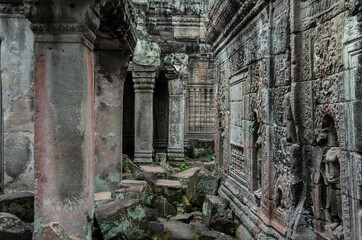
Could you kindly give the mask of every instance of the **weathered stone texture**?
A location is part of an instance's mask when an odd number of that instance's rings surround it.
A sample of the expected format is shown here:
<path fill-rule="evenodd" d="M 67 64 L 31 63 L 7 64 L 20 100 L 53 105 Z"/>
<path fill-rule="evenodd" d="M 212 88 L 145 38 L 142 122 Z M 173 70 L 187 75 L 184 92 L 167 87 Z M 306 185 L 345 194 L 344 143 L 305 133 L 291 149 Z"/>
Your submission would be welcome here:
<path fill-rule="evenodd" d="M 1 100 L 2 108 L 1 116 L 2 120 L 2 132 L 1 141 L 3 145 L 1 162 L 3 166 L 0 175 L 0 180 L 5 192 L 28 190 L 34 190 L 34 163 L 33 159 L 34 151 L 34 98 L 32 72 L 33 38 L 33 34 L 30 28 L 30 22 L 23 15 L 23 7 L 16 4 L 12 4 L 0 3 L 0 29 L 1 37 L 0 44 L 1 48 L 0 67 L 2 90 Z"/>
<path fill-rule="evenodd" d="M 244 1 L 236 3 L 215 0 L 206 4 L 208 18 L 206 34 L 215 56 L 215 81 L 217 85 L 217 129 L 215 149 L 219 169 L 225 173 L 224 183 L 219 192 L 230 201 L 231 206 L 246 227 L 241 230 L 255 237 L 267 234 L 279 239 L 296 238 L 355 239 L 361 237 L 360 218 L 352 212 L 361 212 L 361 197 L 356 195 L 361 182 L 351 176 L 359 175 L 360 150 L 360 121 L 356 119 L 360 112 L 360 60 L 361 40 L 360 5 L 359 1 L 312 1 Z M 257 226 L 261 229 L 257 234 L 251 230 Z"/>

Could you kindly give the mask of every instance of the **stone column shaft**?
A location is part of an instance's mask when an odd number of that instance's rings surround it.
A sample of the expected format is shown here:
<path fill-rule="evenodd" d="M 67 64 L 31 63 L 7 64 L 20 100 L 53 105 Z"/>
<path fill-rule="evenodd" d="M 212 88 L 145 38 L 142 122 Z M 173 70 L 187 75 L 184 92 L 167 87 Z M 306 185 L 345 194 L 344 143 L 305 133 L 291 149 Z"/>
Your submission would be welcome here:
<path fill-rule="evenodd" d="M 122 141 L 123 111 L 123 97 L 125 73 L 129 58 L 130 52 L 126 50 L 109 49 L 105 50 L 99 50 L 95 50 L 96 58 L 95 85 L 96 83 L 95 102 L 95 190 L 96 192 L 111 191 L 118 189 L 121 180 L 122 168 Z"/>
<path fill-rule="evenodd" d="M 168 156 L 170 160 L 184 160 L 184 133 L 185 123 L 184 119 L 185 109 L 185 100 L 183 88 L 183 82 L 179 79 L 175 80 L 171 80 L 168 82 L 169 92 L 169 119 L 168 142 L 168 146 L 167 150 L 168 152 Z"/>
<path fill-rule="evenodd" d="M 142 163 L 152 163 L 153 141 L 153 96 L 155 81 L 156 71 L 156 67 L 143 66 L 135 64 L 133 72 L 133 79 L 135 91 L 135 153 L 134 158 L 135 162 Z"/>
<path fill-rule="evenodd" d="M 37 32 L 37 26 L 32 26 L 35 34 L 34 53 L 35 66 L 34 71 L 35 106 L 35 182 L 36 186 L 35 201 L 35 231 L 42 225 L 53 222 L 61 223 L 68 235 L 79 234 L 90 237 L 90 226 L 93 213 L 94 165 L 94 113 L 94 68 L 92 48 L 93 44 L 85 38 L 83 32 L 71 32 L 54 34 L 47 32 Z"/>

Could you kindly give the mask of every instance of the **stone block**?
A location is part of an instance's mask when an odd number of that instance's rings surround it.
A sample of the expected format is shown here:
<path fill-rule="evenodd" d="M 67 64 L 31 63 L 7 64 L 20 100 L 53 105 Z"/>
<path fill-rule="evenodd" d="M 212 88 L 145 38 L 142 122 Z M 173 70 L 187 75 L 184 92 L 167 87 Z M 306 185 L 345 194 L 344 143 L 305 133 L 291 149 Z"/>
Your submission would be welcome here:
<path fill-rule="evenodd" d="M 97 207 L 105 204 L 109 202 L 113 201 L 112 194 L 111 192 L 96 192 L 98 193 L 94 193 L 95 208 L 96 207 Z"/>
<path fill-rule="evenodd" d="M 155 160 L 156 163 L 166 162 L 167 158 L 167 154 L 165 153 L 156 153 Z"/>
<path fill-rule="evenodd" d="M 216 231 L 212 230 L 208 230 L 210 231 L 204 231 L 200 234 L 199 239 L 200 240 L 233 240 L 234 238 L 221 232 Z M 244 238 L 245 240 L 249 238 Z"/>
<path fill-rule="evenodd" d="M 158 196 L 154 204 L 154 206 L 157 216 L 160 217 L 174 216 L 177 214 L 177 210 L 176 207 L 169 203 L 166 198 L 162 197 L 163 196 Z"/>
<path fill-rule="evenodd" d="M 163 239 L 164 231 L 164 227 L 162 223 L 159 223 L 155 221 L 151 221 L 150 223 L 153 230 L 156 236 L 162 239 Z"/>
<path fill-rule="evenodd" d="M 128 161 L 130 160 L 128 156 L 129 155 L 123 154 L 122 155 L 122 172 L 126 172 L 128 168 Z"/>
<path fill-rule="evenodd" d="M 167 173 L 162 167 L 154 165 L 141 165 L 140 168 L 144 173 L 149 174 L 151 175 L 152 179 L 163 179 L 167 177 Z"/>
<path fill-rule="evenodd" d="M 156 195 L 152 193 L 146 192 L 146 195 L 144 200 L 144 204 L 149 207 L 153 207 L 157 197 Z"/>
<path fill-rule="evenodd" d="M 193 216 L 189 213 L 184 213 L 182 214 L 178 214 L 170 219 L 172 221 L 178 221 L 186 223 L 189 223 Z"/>
<path fill-rule="evenodd" d="M 202 208 L 203 220 L 205 224 L 209 227 L 214 224 L 212 221 L 214 216 L 217 214 L 224 214 L 226 211 L 228 206 L 228 202 L 227 200 L 223 198 L 218 196 L 206 195 L 205 198 Z"/>
<path fill-rule="evenodd" d="M 161 195 L 165 197 L 170 201 L 173 203 L 174 201 L 181 202 L 184 192 L 183 185 L 179 182 L 181 181 L 173 180 L 167 180 L 161 179 L 156 181 L 154 192 L 158 195 Z"/>
<path fill-rule="evenodd" d="M 120 199 L 106 204 L 95 209 L 95 216 L 104 238 L 105 239 L 117 239 L 115 238 L 124 239 L 144 239 L 150 236 L 152 236 L 153 232 L 152 228 L 147 218 L 146 210 L 144 208 L 141 204 L 139 200 L 135 199 Z"/>
<path fill-rule="evenodd" d="M 199 167 L 192 167 L 194 168 L 190 168 L 184 171 L 182 171 L 178 173 L 173 174 L 169 177 L 173 179 L 183 180 L 187 180 L 192 177 L 194 173 L 200 169 Z"/>
<path fill-rule="evenodd" d="M 0 239 L 5 240 L 31 240 L 32 238 L 32 234 L 31 230 L 28 225 L 27 225 L 17 217 L 11 214 L 7 213 L 0 212 Z"/>
<path fill-rule="evenodd" d="M 141 199 L 143 202 L 146 196 L 147 187 L 147 183 L 146 181 L 134 180 L 122 180 L 120 183 L 120 189 L 116 190 L 114 194 L 116 200 L 117 199 L 122 199 L 126 198 Z"/>
<path fill-rule="evenodd" d="M 195 238 L 195 236 L 191 226 L 188 224 L 181 222 L 173 221 L 169 221 L 163 223 L 167 238 L 171 240 L 194 240 Z"/>
<path fill-rule="evenodd" d="M 57 240 L 72 240 L 67 234 L 63 228 L 59 223 L 53 222 L 48 224 L 40 226 L 34 233 L 34 238 L 32 239 L 39 240 L 50 240 L 48 239 Z"/>
<path fill-rule="evenodd" d="M 249 239 L 253 239 L 253 236 L 244 225 L 241 224 L 236 230 L 236 239 L 239 240 Z"/>
<path fill-rule="evenodd" d="M 14 215 L 26 222 L 33 222 L 34 220 L 34 193 L 29 191 L 25 191 L 23 192 L 19 192 L 2 195 L 0 197 L 0 212 L 6 212 Z"/>
<path fill-rule="evenodd" d="M 200 169 L 202 170 L 197 171 L 191 178 L 188 184 L 188 186 L 186 192 L 187 197 L 190 201 L 193 204 L 201 207 L 203 203 L 205 196 L 209 194 L 210 195 L 216 195 L 219 183 L 219 178 L 212 175 L 212 173 L 205 169 Z"/>

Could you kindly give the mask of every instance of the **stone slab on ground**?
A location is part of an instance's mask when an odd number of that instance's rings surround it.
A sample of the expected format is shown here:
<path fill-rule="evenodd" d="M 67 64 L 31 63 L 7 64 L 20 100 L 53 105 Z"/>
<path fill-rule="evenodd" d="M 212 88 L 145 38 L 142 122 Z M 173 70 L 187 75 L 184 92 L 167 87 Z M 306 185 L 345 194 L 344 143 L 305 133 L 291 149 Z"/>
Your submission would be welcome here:
<path fill-rule="evenodd" d="M 190 168 L 184 171 L 177 173 L 171 175 L 170 177 L 173 179 L 187 179 L 193 176 L 194 173 L 200 169 L 199 167 L 193 167 L 195 168 Z"/>
<path fill-rule="evenodd" d="M 3 240 L 31 240 L 32 238 L 32 233 L 30 228 L 22 221 L 17 217 L 14 215 L 7 213 L 1 212 L 0 215 L 0 239 Z"/>
<path fill-rule="evenodd" d="M 170 219 L 172 221 L 178 221 L 186 223 L 189 223 L 193 216 L 189 213 L 184 213 L 182 214 L 178 214 Z"/>
<path fill-rule="evenodd" d="M 25 222 L 33 222 L 34 220 L 34 192 L 30 191 L 24 191 L 20 192 L 12 193 L 1 195 L 0 198 L 0 212 L 6 212 L 12 214 L 16 216 L 20 219 Z"/>
<path fill-rule="evenodd" d="M 167 238 L 167 239 L 174 240 L 194 240 L 195 238 L 195 236 L 191 226 L 188 224 L 182 222 L 174 221 L 169 221 L 163 223 Z"/>
<path fill-rule="evenodd" d="M 230 236 L 223 233 L 211 230 L 209 231 L 204 231 L 200 234 L 199 239 L 200 240 L 234 240 L 234 238 Z M 252 239 L 250 238 L 245 238 L 245 240 L 248 239 Z"/>
<path fill-rule="evenodd" d="M 151 226 L 147 218 L 146 211 L 139 200 L 135 199 L 119 199 L 101 206 L 95 209 L 95 216 L 104 238 L 105 239 L 111 239 L 115 238 L 126 239 L 143 239 L 153 235 L 153 231 Z"/>
<path fill-rule="evenodd" d="M 157 165 L 142 165 L 141 164 L 140 169 L 145 173 L 151 174 L 153 179 L 163 179 L 167 177 L 167 172 L 161 167 Z"/>
<path fill-rule="evenodd" d="M 156 181 L 154 192 L 158 195 L 161 195 L 167 198 L 171 203 L 178 202 L 182 202 L 182 198 L 184 194 L 184 186 L 179 182 L 181 181 L 173 180 L 167 180 L 161 179 Z"/>

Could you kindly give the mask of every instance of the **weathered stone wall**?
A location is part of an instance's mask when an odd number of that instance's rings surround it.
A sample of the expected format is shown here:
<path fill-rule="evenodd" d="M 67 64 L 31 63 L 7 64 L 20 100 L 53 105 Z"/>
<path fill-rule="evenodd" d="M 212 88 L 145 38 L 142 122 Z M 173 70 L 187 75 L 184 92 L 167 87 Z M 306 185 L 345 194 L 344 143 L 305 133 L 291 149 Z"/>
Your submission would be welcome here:
<path fill-rule="evenodd" d="M 205 43 L 204 17 L 204 2 L 199 0 L 175 0 L 169 1 L 149 0 L 149 10 L 147 14 L 147 28 L 153 40 L 159 44 L 161 48 L 161 59 L 165 60 L 165 67 L 162 71 L 177 63 L 177 60 L 171 63 L 166 60 L 173 54 L 184 54 L 188 56 L 187 69 L 187 76 L 183 77 L 184 87 L 185 109 L 184 138 L 186 143 L 190 139 L 212 139 L 213 135 L 214 117 L 212 113 L 213 109 L 213 61 L 208 44 Z M 162 141 L 155 141 L 155 147 L 162 145 Z M 157 90 L 157 79 L 156 81 L 156 92 Z"/>
<path fill-rule="evenodd" d="M 361 2 L 341 0 L 273 1 L 216 1 L 207 1 L 206 7 L 208 15 L 207 34 L 213 50 L 215 59 L 215 82 L 217 86 L 217 132 L 215 143 L 220 171 L 224 173 L 224 183 L 219 192 L 223 196 L 231 200 L 234 210 L 250 233 L 282 239 L 293 238 L 313 239 L 317 237 L 327 239 L 356 239 L 361 238 L 361 168 L 362 160 L 360 115 L 362 111 L 360 66 L 361 50 Z"/>
<path fill-rule="evenodd" d="M 32 190 L 34 187 L 34 163 L 33 159 L 34 149 L 34 100 L 32 70 L 33 38 L 33 34 L 30 28 L 30 22 L 23 15 L 23 7 L 0 3 L 0 40 L 1 52 L 0 61 L 1 85 L 2 89 L 1 96 L 2 116 L 1 147 L 2 149 L 0 159 L 1 163 L 0 182 L 3 187 L 4 192 L 8 192 L 24 190 Z"/>

